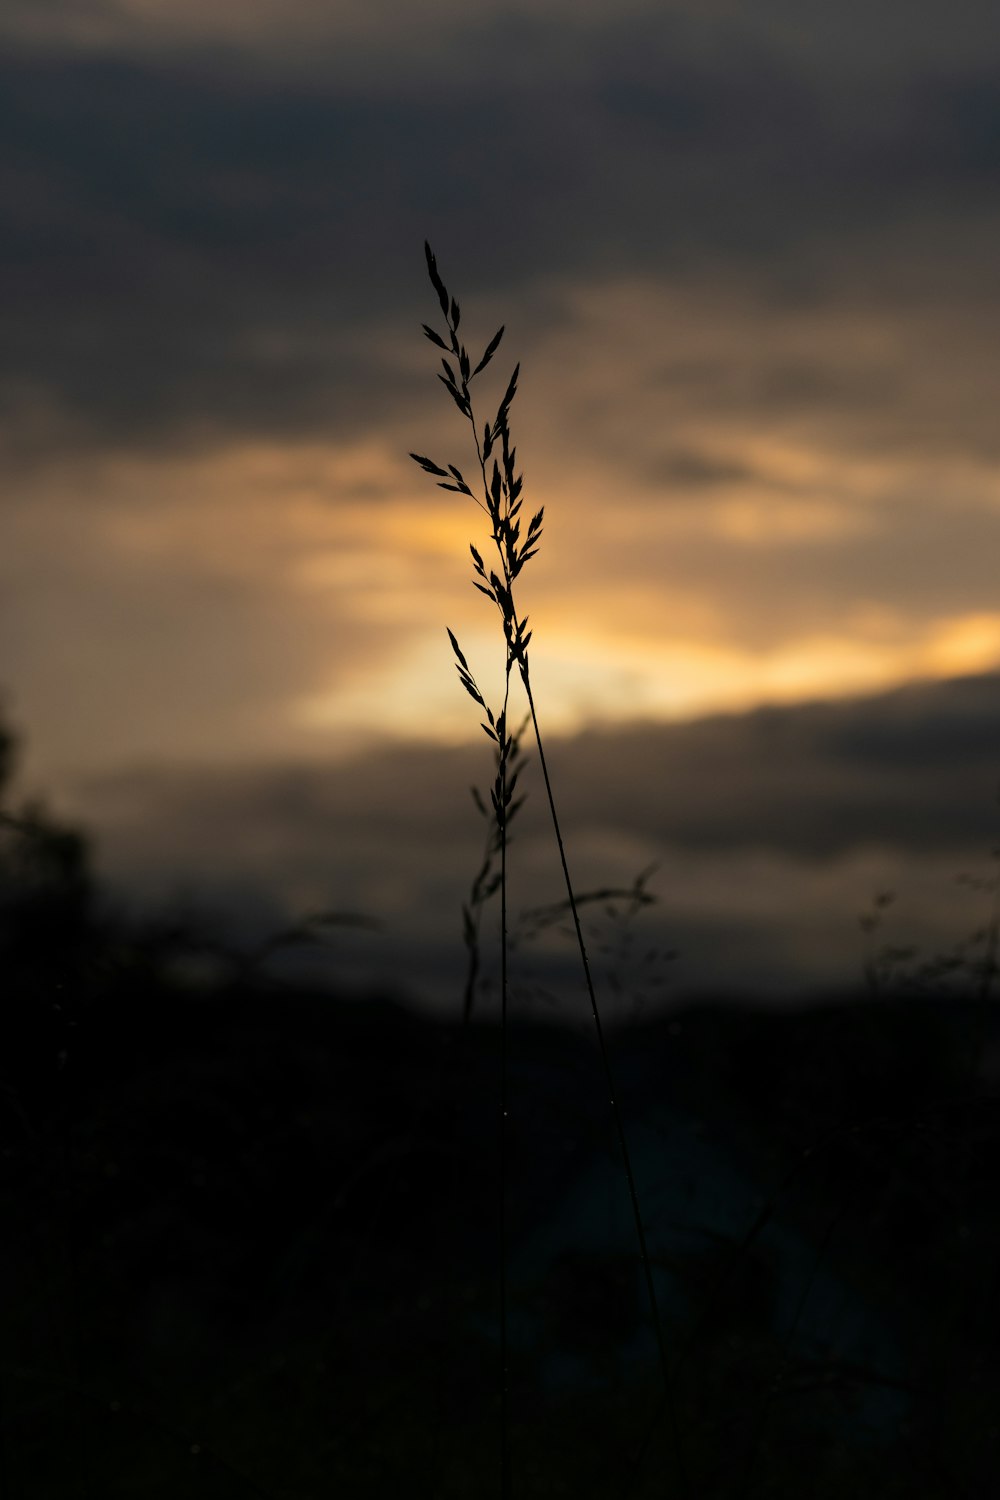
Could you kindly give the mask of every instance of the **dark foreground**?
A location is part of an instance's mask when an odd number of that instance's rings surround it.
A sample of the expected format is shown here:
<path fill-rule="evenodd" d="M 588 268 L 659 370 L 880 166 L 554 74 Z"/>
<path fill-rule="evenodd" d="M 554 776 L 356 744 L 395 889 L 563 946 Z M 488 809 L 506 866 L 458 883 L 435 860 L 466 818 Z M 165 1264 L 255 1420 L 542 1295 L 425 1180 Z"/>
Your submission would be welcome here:
<path fill-rule="evenodd" d="M 420 1022 L 393 1005 L 245 986 L 197 995 L 166 984 L 104 986 L 75 1010 L 52 1011 L 52 994 L 8 997 L 2 1059 L 1 1500 L 372 1497 L 460 1500 L 499 1495 L 497 1032 Z M 513 1031 L 509 1221 L 510 1446 L 514 1496 L 626 1497 L 980 1497 L 997 1491 L 1000 1412 L 1000 1111 L 986 1044 L 973 1067 L 977 1015 L 956 1002 L 866 1000 L 776 1017 L 711 1005 L 617 1035 L 613 1052 L 650 1242 L 672 1376 L 672 1416 L 664 1411 L 663 1387 L 601 1075 L 591 1033 L 538 1026 Z"/>

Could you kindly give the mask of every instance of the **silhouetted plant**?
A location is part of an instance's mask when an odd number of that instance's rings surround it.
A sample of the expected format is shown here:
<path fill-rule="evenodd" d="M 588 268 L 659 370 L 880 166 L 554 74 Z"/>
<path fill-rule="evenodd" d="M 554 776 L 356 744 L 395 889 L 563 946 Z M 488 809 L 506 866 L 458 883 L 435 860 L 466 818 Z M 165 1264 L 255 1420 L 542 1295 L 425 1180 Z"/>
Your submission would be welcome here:
<path fill-rule="evenodd" d="M 888 910 L 896 900 L 895 892 L 879 892 L 873 897 L 870 907 L 858 919 L 866 940 L 864 975 L 872 998 L 881 999 L 896 994 L 947 997 L 965 996 L 975 1001 L 975 1019 L 968 1045 L 969 1067 L 974 1075 L 980 1066 L 986 1041 L 1000 945 L 1000 845 L 992 849 L 993 874 L 983 876 L 961 872 L 955 881 L 987 904 L 986 917 L 949 945 L 935 952 L 922 951 L 917 945 L 885 942 L 876 947 L 873 939 L 883 931 Z"/>
<path fill-rule="evenodd" d="M 37 1068 L 50 1083 L 65 1066 L 76 1040 L 85 1005 L 106 946 L 103 924 L 98 915 L 87 840 L 80 831 L 54 818 L 39 800 L 12 805 L 5 785 L 14 767 L 16 738 L 0 727 L 0 972 L 4 997 L 0 1013 L 0 1086 L 14 1099 Z"/>
<path fill-rule="evenodd" d="M 480 934 L 483 911 L 489 900 L 500 888 L 502 880 L 501 865 L 509 839 L 509 826 L 521 803 L 512 800 L 506 810 L 506 817 L 501 820 L 487 806 L 478 788 L 473 786 L 471 790 L 475 806 L 488 825 L 482 862 L 472 881 L 468 898 L 462 907 L 463 939 L 468 952 L 467 969 L 463 1000 L 463 1020 L 468 1022 L 471 1018 L 480 971 Z M 496 745 L 496 772 L 498 778 L 505 758 L 507 775 L 513 780 L 518 775 L 522 756 L 521 742 L 528 723 L 527 717 L 512 735 L 506 755 Z M 493 789 L 496 793 L 496 778 Z"/>
<path fill-rule="evenodd" d="M 459 335 L 461 306 L 446 288 L 430 245 L 425 242 L 426 266 L 445 321 L 445 336 L 425 323 L 423 333 L 443 354 L 438 378 L 471 428 L 478 472 L 475 491 L 457 464 L 442 465 L 416 452 L 410 456 L 446 490 L 471 498 L 486 516 L 498 564 L 488 564 L 475 544 L 470 544 L 474 587 L 494 605 L 500 617 L 505 644 L 503 697 L 499 709 L 488 704 L 453 631 L 448 631 L 461 685 L 486 716 L 481 726 L 496 749 L 496 770 L 490 797 L 495 825 L 495 852 L 499 855 L 501 1003 L 500 1190 L 501 1290 L 501 1491 L 506 1498 L 510 1490 L 508 1444 L 506 1314 L 506 1201 L 508 938 L 507 852 L 510 823 L 519 805 L 513 798 L 518 773 L 514 766 L 515 740 L 508 727 L 511 681 L 515 666 L 525 692 L 566 890 L 566 897 L 591 1009 L 631 1205 L 679 1471 L 684 1474 L 682 1448 L 671 1389 L 670 1371 L 631 1159 L 570 872 L 543 743 L 530 672 L 528 615 L 519 613 L 514 586 L 526 564 L 536 555 L 543 530 L 544 506 L 523 523 L 523 476 L 518 472 L 509 421 L 521 366 L 515 365 L 493 420 L 478 424 L 471 386 L 492 361 L 505 332 L 502 324 L 475 365 Z M 469 912 L 466 908 L 466 942 L 470 943 Z M 467 988 L 466 1013 L 471 1008 Z"/>
<path fill-rule="evenodd" d="M 591 950 L 601 956 L 603 985 L 613 994 L 618 1008 L 616 1021 L 637 1022 L 650 1001 L 663 1000 L 668 984 L 668 968 L 678 957 L 676 950 L 648 940 L 641 943 L 640 915 L 659 899 L 647 886 L 657 867 L 654 863 L 640 870 L 628 887 L 606 886 L 575 894 L 577 910 L 589 907 L 595 914 L 591 924 Z M 552 930 L 574 941 L 569 901 L 565 899 L 523 910 L 511 935 L 512 948 L 530 948 Z M 533 996 L 550 1005 L 558 1004 L 558 996 L 547 986 L 537 981 L 532 987 Z M 626 1002 L 630 1002 L 627 1016 L 623 1013 Z"/>

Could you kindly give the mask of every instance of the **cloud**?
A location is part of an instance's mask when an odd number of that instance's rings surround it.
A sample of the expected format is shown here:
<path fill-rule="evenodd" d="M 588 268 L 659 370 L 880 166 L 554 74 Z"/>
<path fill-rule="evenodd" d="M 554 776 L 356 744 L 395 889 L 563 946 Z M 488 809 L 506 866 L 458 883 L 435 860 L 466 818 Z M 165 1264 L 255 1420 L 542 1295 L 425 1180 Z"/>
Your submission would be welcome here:
<path fill-rule="evenodd" d="M 959 872 L 989 873 L 1000 738 L 1000 678 L 985 676 L 910 687 L 867 699 L 763 710 L 672 726 L 638 724 L 551 741 L 548 752 L 577 889 L 630 884 L 642 867 L 658 862 L 657 903 L 642 930 L 646 943 L 682 950 L 676 982 L 688 990 L 720 985 L 738 991 L 775 987 L 786 993 L 859 977 L 864 950 L 856 919 L 881 889 L 900 893 L 898 931 L 913 936 L 923 951 L 955 942 L 982 920 L 975 897 L 955 883 Z M 445 748 L 416 744 L 385 745 L 328 767 L 302 763 L 243 768 L 139 770 L 79 780 L 62 800 L 95 831 L 101 868 L 120 892 L 157 901 L 179 891 L 212 902 L 246 945 L 312 910 L 361 911 L 382 923 L 378 936 L 358 934 L 332 953 L 356 977 L 402 981 L 427 1004 L 458 996 L 463 968 L 459 912 L 479 859 L 484 829 L 464 788 L 491 775 L 487 746 Z M 562 892 L 537 770 L 532 762 L 524 774 L 529 796 L 512 845 L 513 913 L 561 899 Z M 562 983 L 571 975 L 571 958 L 558 934 L 533 946 L 518 919 L 520 974 Z M 595 942 L 608 924 L 594 908 Z"/>
<path fill-rule="evenodd" d="M 377 54 L 385 62 L 408 54 L 423 61 L 470 62 L 484 39 L 509 52 L 548 39 L 542 58 L 548 64 L 554 38 L 562 38 L 562 53 L 602 49 L 615 42 L 641 65 L 651 41 L 666 37 L 703 55 L 721 49 L 767 50 L 798 68 L 845 72 L 862 77 L 875 68 L 881 75 L 906 74 L 923 65 L 954 66 L 979 58 L 997 26 L 990 0 L 957 0 L 949 12 L 950 25 L 942 27 L 940 7 L 928 1 L 910 6 L 904 16 L 886 0 L 850 0 L 833 10 L 821 0 L 763 0 L 750 11 L 730 0 L 615 0 L 535 0 L 531 7 L 486 0 L 472 12 L 458 0 L 431 0 L 417 13 L 397 0 L 345 0 L 333 9 L 319 0 L 221 0 L 209 9 L 192 0 L 44 0 L 10 0 L 3 13 L 3 34 L 12 42 L 43 49 L 116 50 L 141 55 L 153 48 L 242 54 L 335 74 Z"/>
<path fill-rule="evenodd" d="M 324 439 L 249 439 L 173 456 L 157 451 L 56 455 L 11 473 L 0 585 L 5 613 L 8 680 L 46 776 L 61 776 L 75 763 L 334 754 L 368 733 L 461 740 L 476 730 L 455 687 L 445 625 L 455 630 L 486 688 L 499 670 L 492 617 L 469 583 L 468 542 L 490 545 L 474 505 L 437 489 L 406 457 L 410 447 L 466 464 L 462 429 L 443 400 L 425 432 L 416 414 L 395 426 Z M 535 674 L 553 730 L 643 713 L 659 719 L 880 687 L 903 679 L 986 669 L 1000 658 L 993 561 L 1000 518 L 996 477 L 984 460 L 894 450 L 890 438 L 859 453 L 829 412 L 816 427 L 752 408 L 721 415 L 679 386 L 663 432 L 648 373 L 661 357 L 641 312 L 670 315 L 653 287 L 638 295 L 574 296 L 568 330 L 536 345 L 514 413 L 530 505 L 547 504 L 545 537 L 520 596 L 536 627 Z M 677 358 L 697 348 L 700 306 L 692 294 L 677 322 Z M 732 315 L 734 361 L 753 346 L 754 317 Z M 623 351 L 610 379 L 597 354 L 615 325 Z M 435 386 L 422 343 L 415 339 L 413 381 Z M 707 355 L 724 374 L 724 339 Z M 801 334 L 776 327 L 773 346 Z"/>
<path fill-rule="evenodd" d="M 697 4 L 373 5 L 250 0 L 238 6 L 96 1 L 3 9 L 0 253 L 7 315 L 0 355 L 0 462 L 8 543 L 0 571 L 9 682 L 45 769 L 130 760 L 338 754 L 365 733 L 465 735 L 443 625 L 485 664 L 496 655 L 464 563 L 475 517 L 408 470 L 408 449 L 466 462 L 418 322 L 435 316 L 419 246 L 430 235 L 476 341 L 508 322 L 500 378 L 524 360 L 515 421 L 531 499 L 547 503 L 547 534 L 524 597 L 537 628 L 537 669 L 558 730 L 639 712 L 661 717 L 983 668 L 995 659 L 997 335 L 993 6 L 962 0 L 942 27 L 939 7 L 809 3 Z"/>
<path fill-rule="evenodd" d="M 580 738 L 573 751 L 580 781 L 597 778 L 598 767 L 628 767 L 628 782 L 605 773 L 602 780 L 607 819 L 616 827 L 634 826 L 654 830 L 663 840 L 696 848 L 762 847 L 807 858 L 825 859 L 865 845 L 921 852 L 962 849 L 989 842 L 990 809 L 997 777 L 998 678 L 991 675 L 900 688 L 868 699 L 758 709 L 746 715 L 711 718 L 684 725 L 615 730 Z M 661 789 L 653 799 L 647 795 L 651 785 Z"/>
<path fill-rule="evenodd" d="M 441 4 L 435 9 L 253 5 L 229 8 L 141 4 L 47 10 L 52 38 L 73 18 L 66 44 L 10 52 L 5 64 L 4 275 L 12 311 L 0 375 L 17 430 L 53 423 L 58 438 L 148 445 L 357 430 L 412 401 L 379 342 L 411 325 L 420 310 L 420 241 L 428 232 L 476 297 L 525 307 L 537 282 L 576 276 L 613 286 L 637 277 L 683 288 L 697 270 L 719 292 L 742 278 L 776 317 L 810 293 L 829 309 L 813 323 L 819 338 L 834 336 L 845 299 L 852 329 L 873 313 L 865 289 L 880 297 L 916 278 L 912 301 L 939 311 L 978 304 L 995 258 L 998 220 L 988 191 L 995 165 L 994 83 L 955 20 L 945 45 L 930 53 L 925 11 L 909 13 L 900 63 L 887 8 L 865 12 L 866 48 L 904 75 L 889 89 L 883 75 L 839 86 L 858 60 L 851 33 L 818 9 L 797 23 L 778 5 L 748 27 L 722 6 L 700 21 L 694 9 L 537 7 L 522 14 Z M 797 348 L 763 361 L 752 393 L 705 371 L 713 398 L 752 398 L 767 411 L 842 402 L 850 372 Z M 978 365 L 990 340 L 967 323 L 953 332 L 959 372 L 969 349 Z M 282 69 L 282 36 L 323 62 L 312 76 Z M 664 325 L 664 376 L 699 389 L 698 362 L 671 368 Z M 892 372 L 880 404 L 902 411 Z M 236 65 L 232 46 L 258 54 L 253 69 Z M 144 44 L 166 33 L 178 45 L 158 52 Z M 972 369 L 954 399 L 976 396 Z M 12 11 L 9 28 L 23 33 L 28 11 Z M 101 45 L 83 46 L 84 16 Z M 413 70 L 408 89 L 392 59 Z M 879 401 L 878 369 L 866 394 Z M 987 13 L 969 4 L 981 32 Z"/>
<path fill-rule="evenodd" d="M 299 701 L 336 685 L 343 694 L 393 663 L 412 629 L 413 602 L 441 567 L 442 543 L 414 535 L 411 464 L 364 442 L 351 445 L 255 446 L 154 462 L 128 454 L 62 464 L 23 479 L 7 506 L 0 578 L 15 715 L 32 740 L 34 758 L 46 779 L 76 768 L 152 757 L 238 762 L 282 752 L 329 752 L 358 734 L 358 725 L 346 721 L 320 739 L 299 721 Z M 372 500 L 387 485 L 394 491 L 392 504 Z M 395 529 L 404 531 L 406 550 L 391 545 Z M 452 558 L 461 558 L 457 538 L 451 538 Z"/>

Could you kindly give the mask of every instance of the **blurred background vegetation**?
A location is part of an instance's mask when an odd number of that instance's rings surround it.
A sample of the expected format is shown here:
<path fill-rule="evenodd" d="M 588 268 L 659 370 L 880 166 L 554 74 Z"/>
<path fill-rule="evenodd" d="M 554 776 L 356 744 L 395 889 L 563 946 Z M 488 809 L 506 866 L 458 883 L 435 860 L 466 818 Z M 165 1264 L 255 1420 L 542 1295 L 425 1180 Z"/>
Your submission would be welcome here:
<path fill-rule="evenodd" d="M 209 921 L 135 920 L 115 909 L 94 885 L 85 837 L 40 805 L 5 805 L 0 852 L 0 1210 L 4 1227 L 0 1289 L 0 1495 L 17 1499 L 144 1497 L 488 1496 L 497 1486 L 496 1031 L 484 1022 L 420 1018 L 395 995 L 307 989 L 214 942 Z M 862 993 L 809 1009 L 764 1012 L 716 1001 L 622 1026 L 613 1039 L 677 1375 L 686 1464 L 703 1495 L 981 1496 L 996 1471 L 1000 1322 L 997 1288 L 995 1025 L 979 1036 L 975 997 Z M 519 1494 L 662 1496 L 675 1466 L 661 1418 L 656 1364 L 592 1039 L 574 1026 L 535 1022 L 512 1028 L 512 1460 Z M 0 770 L 9 790 L 16 746 L 10 730 L 0 735 Z"/>

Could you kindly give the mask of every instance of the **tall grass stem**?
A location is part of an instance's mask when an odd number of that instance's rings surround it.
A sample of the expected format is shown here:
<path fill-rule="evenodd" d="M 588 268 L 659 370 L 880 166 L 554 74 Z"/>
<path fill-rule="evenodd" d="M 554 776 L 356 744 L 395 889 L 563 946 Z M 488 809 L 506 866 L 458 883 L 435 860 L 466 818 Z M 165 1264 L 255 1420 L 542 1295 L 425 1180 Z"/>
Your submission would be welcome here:
<path fill-rule="evenodd" d="M 685 1489 L 689 1488 L 677 1409 L 661 1317 L 659 1311 L 641 1208 L 609 1051 L 605 1036 L 557 811 L 526 661 L 522 666 L 521 673 L 530 710 L 545 788 L 590 1005 L 624 1172 L 628 1190 L 651 1318 L 656 1338 L 668 1420 L 679 1473 Z"/>
<path fill-rule="evenodd" d="M 475 366 L 458 332 L 462 313 L 458 301 L 447 291 L 429 244 L 425 243 L 427 270 L 445 321 L 446 335 L 425 324 L 422 331 L 443 354 L 439 378 L 461 414 L 471 425 L 484 496 L 480 500 L 455 464 L 445 466 L 414 452 L 410 457 L 445 490 L 470 497 L 489 519 L 500 570 L 490 569 L 474 545 L 470 546 L 474 572 L 473 586 L 493 603 L 500 614 L 505 641 L 505 686 L 503 708 L 497 717 L 488 705 L 453 632 L 448 631 L 461 684 L 487 716 L 481 727 L 497 747 L 498 767 L 491 798 L 500 847 L 501 935 L 501 1097 L 500 1142 L 501 1468 L 503 1500 L 507 1500 L 510 1482 L 509 1449 L 507 1341 L 506 1211 L 508 1152 L 507 1011 L 508 1007 L 507 860 L 508 825 L 519 804 L 512 801 L 517 771 L 508 779 L 508 763 L 517 742 L 508 734 L 507 721 L 511 671 L 516 661 L 525 690 L 591 1009 L 630 1200 L 652 1323 L 656 1339 L 677 1470 L 685 1491 L 689 1489 L 668 1358 L 634 1172 L 561 831 L 530 679 L 528 617 L 517 614 L 513 586 L 524 565 L 536 554 L 543 530 L 544 508 L 538 509 L 522 533 L 523 476 L 517 473 L 509 423 L 510 408 L 516 394 L 520 365 L 515 366 L 493 421 L 478 429 L 470 388 L 472 382 L 490 362 L 504 336 L 502 325 Z"/>

